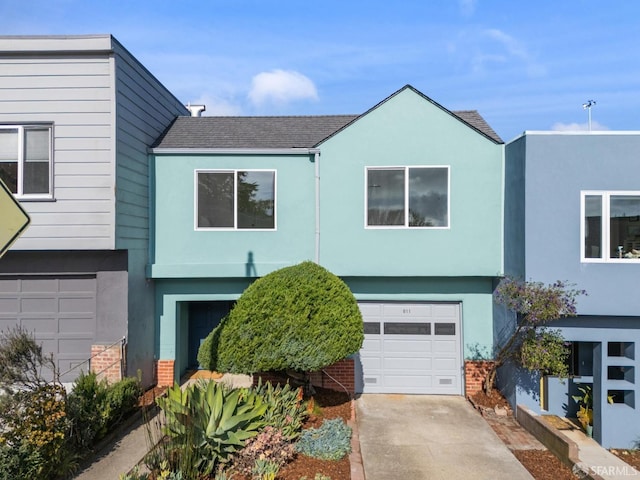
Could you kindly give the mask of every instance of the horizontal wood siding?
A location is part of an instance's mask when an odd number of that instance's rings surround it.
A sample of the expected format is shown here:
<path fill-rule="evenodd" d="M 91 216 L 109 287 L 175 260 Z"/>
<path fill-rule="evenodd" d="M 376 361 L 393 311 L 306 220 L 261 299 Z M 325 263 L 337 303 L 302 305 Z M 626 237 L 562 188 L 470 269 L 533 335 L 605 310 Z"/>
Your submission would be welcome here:
<path fill-rule="evenodd" d="M 116 107 L 117 188 L 116 195 L 116 248 L 131 249 L 148 252 L 149 230 L 149 183 L 148 148 L 177 116 L 187 114 L 186 108 L 138 62 L 123 48 L 116 44 L 114 48 L 116 55 L 116 88 L 117 92 Z"/>
<path fill-rule="evenodd" d="M 53 201 L 26 200 L 21 202 L 32 218 L 32 224 L 12 248 L 25 250 L 64 249 L 112 249 L 115 245 L 114 227 L 115 219 L 115 171 L 112 133 L 113 95 L 109 54 L 100 55 L 43 53 L 21 56 L 17 54 L 0 56 L 0 123 L 14 123 L 43 122 L 52 123 L 54 136 Z M 111 39 L 106 37 L 94 40 L 107 49 Z"/>

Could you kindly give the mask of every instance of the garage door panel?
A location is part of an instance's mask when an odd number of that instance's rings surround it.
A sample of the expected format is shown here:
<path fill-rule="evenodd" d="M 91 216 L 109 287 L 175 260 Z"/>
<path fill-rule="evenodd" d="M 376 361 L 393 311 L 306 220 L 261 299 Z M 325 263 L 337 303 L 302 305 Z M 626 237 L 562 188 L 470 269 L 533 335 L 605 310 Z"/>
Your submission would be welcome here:
<path fill-rule="evenodd" d="M 0 298 L 0 314 L 17 314 L 19 310 L 19 302 L 17 298 Z"/>
<path fill-rule="evenodd" d="M 33 313 L 41 313 L 54 314 L 58 308 L 58 303 L 56 298 L 34 297 L 28 297 L 22 299 L 20 303 L 20 312 L 28 314 Z"/>
<path fill-rule="evenodd" d="M 432 386 L 432 376 L 428 375 L 384 375 L 384 387 L 401 388 L 410 385 L 414 388 L 427 388 Z"/>
<path fill-rule="evenodd" d="M 96 292 L 96 279 L 78 278 L 63 278 L 59 280 L 59 292 L 64 293 L 70 293 L 77 294 L 80 292 L 85 292 L 92 295 Z"/>
<path fill-rule="evenodd" d="M 385 371 L 400 370 L 409 372 L 417 370 L 419 371 L 424 370 L 432 370 L 432 362 L 431 358 L 413 358 L 391 357 L 385 357 L 382 363 Z"/>
<path fill-rule="evenodd" d="M 451 371 L 455 372 L 457 367 L 458 359 L 456 358 L 435 358 L 433 362 L 433 366 L 435 370 L 440 371 Z"/>
<path fill-rule="evenodd" d="M 92 317 L 79 317 L 77 318 L 60 318 L 58 322 L 58 330 L 61 334 L 66 333 L 78 333 L 91 334 L 95 329 L 95 319 Z"/>
<path fill-rule="evenodd" d="M 9 279 L 0 279 L 0 294 L 7 293 L 17 293 L 19 290 L 19 284 L 17 280 Z"/>
<path fill-rule="evenodd" d="M 385 319 L 394 317 L 399 318 L 414 317 L 425 317 L 429 318 L 433 316 L 432 311 L 433 309 L 431 304 L 395 304 L 390 303 L 384 304 L 383 313 Z"/>
<path fill-rule="evenodd" d="M 434 344 L 434 353 L 457 353 L 457 342 L 453 340 L 449 341 L 437 340 L 433 342 Z"/>
<path fill-rule="evenodd" d="M 365 357 L 361 356 L 361 360 L 363 368 L 368 372 L 376 371 L 378 370 L 382 370 L 382 361 L 381 357 Z"/>
<path fill-rule="evenodd" d="M 24 278 L 20 283 L 20 291 L 23 293 L 40 293 L 45 292 L 49 293 L 56 292 L 58 287 L 58 282 L 56 278 Z"/>
<path fill-rule="evenodd" d="M 96 330 L 96 275 L 43 276 L 4 278 L 0 281 L 0 328 L 5 329 L 21 326 L 26 330 L 33 333 L 36 341 L 42 345 L 44 353 L 53 353 L 60 371 L 65 372 L 73 365 L 80 364 L 89 358 Z M 77 376 L 78 371 L 69 373 L 68 377 Z M 63 379 L 65 382 L 74 378 Z"/>
<path fill-rule="evenodd" d="M 38 332 L 39 335 L 50 335 L 55 334 L 58 330 L 58 323 L 57 319 L 47 318 L 23 318 L 20 323 L 23 328 L 29 332 Z"/>
<path fill-rule="evenodd" d="M 458 304 L 450 304 L 443 303 L 439 304 L 433 304 L 433 317 L 436 318 L 442 317 L 456 319 L 458 316 L 459 308 Z"/>
<path fill-rule="evenodd" d="M 431 341 L 419 341 L 407 339 L 408 340 L 397 340 L 384 340 L 383 343 L 384 352 L 394 354 L 426 354 L 432 351 Z"/>
<path fill-rule="evenodd" d="M 359 380 L 363 393 L 462 394 L 461 357 L 460 303 L 393 303 L 363 302 L 359 304 L 367 330 L 363 347 L 360 352 L 360 365 L 363 373 Z"/>
<path fill-rule="evenodd" d="M 62 313 L 87 312 L 92 312 L 95 307 L 95 298 L 66 298 L 61 298 L 59 302 L 59 311 Z"/>
<path fill-rule="evenodd" d="M 380 317 L 382 314 L 382 304 L 374 303 L 362 303 L 358 305 L 362 314 L 368 318 L 373 317 Z"/>

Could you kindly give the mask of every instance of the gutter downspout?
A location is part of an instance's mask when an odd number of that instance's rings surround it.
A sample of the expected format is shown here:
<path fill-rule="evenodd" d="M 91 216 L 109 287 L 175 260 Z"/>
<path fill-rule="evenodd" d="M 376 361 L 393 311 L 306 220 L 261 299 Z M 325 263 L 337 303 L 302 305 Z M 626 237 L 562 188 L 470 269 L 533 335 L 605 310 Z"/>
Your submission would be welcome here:
<path fill-rule="evenodd" d="M 308 151 L 314 155 L 315 173 L 315 255 L 314 260 L 316 264 L 320 264 L 320 164 L 320 150 L 316 149 L 311 149 Z"/>

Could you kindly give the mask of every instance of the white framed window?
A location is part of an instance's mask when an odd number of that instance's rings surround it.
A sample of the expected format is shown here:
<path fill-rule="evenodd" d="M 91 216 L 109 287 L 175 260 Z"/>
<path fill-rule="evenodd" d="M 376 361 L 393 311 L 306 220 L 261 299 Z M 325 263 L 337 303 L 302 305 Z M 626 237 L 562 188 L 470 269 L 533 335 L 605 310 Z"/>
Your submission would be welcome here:
<path fill-rule="evenodd" d="M 450 208 L 450 178 L 448 166 L 400 166 L 398 167 L 366 167 L 365 178 L 365 193 L 366 199 L 365 228 L 449 228 L 450 224 L 449 214 Z"/>
<path fill-rule="evenodd" d="M 27 198 L 50 198 L 52 194 L 52 125 L 33 125 L 0 125 L 0 177 L 11 191 L 18 197 Z"/>
<path fill-rule="evenodd" d="M 276 170 L 195 170 L 195 176 L 196 197 L 195 202 L 195 226 L 197 230 L 276 230 Z"/>
<path fill-rule="evenodd" d="M 640 191 L 582 191 L 581 196 L 581 261 L 586 262 L 640 262 Z"/>

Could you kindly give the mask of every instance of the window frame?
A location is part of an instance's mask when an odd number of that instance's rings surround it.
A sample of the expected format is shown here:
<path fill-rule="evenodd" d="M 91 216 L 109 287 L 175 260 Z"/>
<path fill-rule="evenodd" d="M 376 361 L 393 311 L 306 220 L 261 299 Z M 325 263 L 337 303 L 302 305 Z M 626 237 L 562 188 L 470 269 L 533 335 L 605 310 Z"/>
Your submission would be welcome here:
<path fill-rule="evenodd" d="M 364 228 L 373 230 L 388 229 L 413 230 L 451 230 L 451 170 L 450 165 L 397 165 L 393 166 L 364 166 Z M 447 175 L 447 226 L 409 226 L 409 220 L 410 216 L 409 207 L 410 198 L 409 191 L 409 170 L 412 169 L 446 169 Z M 369 197 L 369 172 L 373 170 L 404 170 L 404 225 L 368 225 Z"/>
<path fill-rule="evenodd" d="M 54 198 L 54 176 L 53 172 L 54 166 L 53 152 L 54 154 L 53 141 L 54 137 L 53 132 L 54 127 L 52 123 L 24 123 L 22 124 L 0 124 L 0 130 L 17 130 L 18 137 L 17 180 L 17 190 L 14 196 L 19 199 L 24 201 L 35 200 L 50 200 Z M 48 132 L 48 193 L 24 193 L 24 174 L 25 152 L 25 130 L 44 130 L 45 128 Z M 5 162 L 0 161 L 0 163 L 9 163 Z"/>
<path fill-rule="evenodd" d="M 611 218 L 610 213 L 611 197 L 620 196 L 637 196 L 640 201 L 640 191 L 632 190 L 585 190 L 580 192 L 580 259 L 581 263 L 610 263 L 635 264 L 640 263 L 640 258 L 609 258 L 611 238 L 610 226 Z M 585 217 L 586 211 L 586 207 L 585 203 L 588 196 L 599 196 L 601 199 L 602 209 L 601 213 L 602 217 L 601 228 L 602 241 L 601 254 L 600 258 L 587 258 L 585 241 L 586 227 Z"/>
<path fill-rule="evenodd" d="M 194 170 L 194 231 L 231 231 L 254 232 L 270 232 L 277 231 L 277 169 L 232 168 L 199 168 Z M 238 228 L 238 204 L 237 200 L 238 186 L 238 172 L 268 172 L 273 173 L 273 228 Z M 198 222 L 199 205 L 198 202 L 199 193 L 198 176 L 201 173 L 212 173 L 233 174 L 234 183 L 233 202 L 233 227 L 199 227 Z"/>

